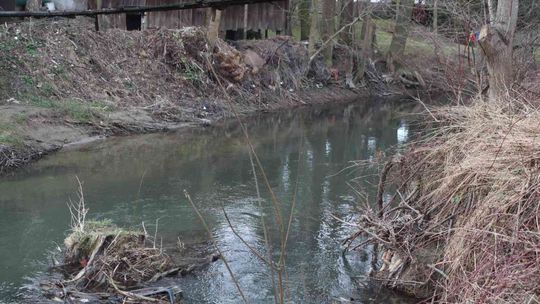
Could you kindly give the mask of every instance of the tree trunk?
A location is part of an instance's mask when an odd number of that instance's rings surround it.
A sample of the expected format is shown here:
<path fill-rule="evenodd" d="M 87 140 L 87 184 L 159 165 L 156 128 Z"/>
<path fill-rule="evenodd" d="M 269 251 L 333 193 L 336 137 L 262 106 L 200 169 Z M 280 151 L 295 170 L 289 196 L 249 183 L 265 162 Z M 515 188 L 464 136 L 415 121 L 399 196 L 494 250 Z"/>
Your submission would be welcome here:
<path fill-rule="evenodd" d="M 391 72 L 395 72 L 397 69 L 399 64 L 399 60 L 403 57 L 408 35 L 414 3 L 414 0 L 401 0 L 397 13 L 395 26 L 391 42 L 387 56 L 387 61 L 388 67 Z"/>
<path fill-rule="evenodd" d="M 435 34 L 438 33 L 438 0 L 434 0 L 433 9 L 433 30 Z"/>
<path fill-rule="evenodd" d="M 310 26 L 309 37 L 308 52 L 310 57 L 315 53 L 318 34 L 319 6 L 318 0 L 311 0 L 311 15 Z"/>
<path fill-rule="evenodd" d="M 285 3 L 285 23 L 284 34 L 288 36 L 292 36 L 292 20 L 293 14 L 291 13 L 292 9 L 295 5 L 295 4 L 294 0 L 286 0 Z"/>
<path fill-rule="evenodd" d="M 495 0 L 487 0 L 488 13 L 489 15 L 488 20 L 490 20 L 490 24 L 494 21 L 496 16 L 495 11 L 494 5 L 493 2 Z"/>
<path fill-rule="evenodd" d="M 354 0 L 342 0 L 341 14 L 340 21 L 340 28 L 341 28 L 348 24 L 352 22 L 354 18 Z M 350 47 L 352 47 L 355 26 L 351 26 L 342 32 L 340 36 L 340 39 L 342 43 Z"/>
<path fill-rule="evenodd" d="M 310 0 L 299 0 L 298 13 L 298 15 L 300 23 L 300 40 L 304 41 L 309 39 L 310 29 Z"/>
<path fill-rule="evenodd" d="M 28 0 L 26 4 L 26 10 L 29 11 L 39 11 L 41 7 L 42 0 Z"/>
<path fill-rule="evenodd" d="M 518 9 L 518 0 L 499 0 L 495 17 L 489 18 L 492 20 L 491 24 L 485 25 L 480 32 L 479 42 L 484 53 L 487 64 L 489 77 L 489 99 L 492 100 L 505 95 L 512 84 L 513 78 L 513 62 L 512 57 L 514 36 L 517 23 Z"/>
<path fill-rule="evenodd" d="M 358 60 L 358 67 L 356 76 L 359 79 L 363 78 L 365 71 L 367 62 L 372 55 L 373 51 L 373 46 L 375 34 L 375 25 L 372 21 L 371 15 L 367 14 L 363 20 L 361 36 L 361 53 Z"/>
<path fill-rule="evenodd" d="M 335 0 L 322 0 L 322 9 L 321 36 L 323 43 L 329 40 L 331 36 L 335 33 L 335 8 L 336 4 Z M 327 66 L 330 67 L 333 65 L 332 55 L 333 57 L 333 41 L 330 41 L 322 52 Z"/>
<path fill-rule="evenodd" d="M 392 2 L 393 6 L 395 6 L 395 21 L 399 20 L 398 19 L 401 3 L 401 0 L 396 0 Z"/>
<path fill-rule="evenodd" d="M 207 37 L 209 44 L 209 49 L 212 53 L 213 52 L 215 44 L 219 34 L 219 30 L 222 12 L 223 11 L 215 8 L 211 8 L 211 12 L 209 17 L 208 24 Z"/>
<path fill-rule="evenodd" d="M 340 35 L 340 39 L 342 43 L 348 46 L 347 51 L 347 60 L 346 64 L 345 71 L 346 84 L 348 88 L 355 88 L 354 77 L 353 73 L 354 69 L 354 59 L 356 55 L 357 51 L 357 46 L 354 42 L 356 24 L 345 29 Z M 341 0 L 341 5 L 340 12 L 341 10 L 340 23 L 340 29 L 345 27 L 348 24 L 352 23 L 355 17 L 355 5 L 353 0 Z"/>

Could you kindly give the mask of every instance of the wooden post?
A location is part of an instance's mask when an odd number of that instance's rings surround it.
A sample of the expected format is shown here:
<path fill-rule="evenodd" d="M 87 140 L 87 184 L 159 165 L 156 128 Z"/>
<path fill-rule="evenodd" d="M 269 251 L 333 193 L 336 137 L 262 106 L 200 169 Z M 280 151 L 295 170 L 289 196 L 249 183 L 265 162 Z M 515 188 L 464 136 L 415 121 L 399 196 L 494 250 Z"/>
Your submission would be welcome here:
<path fill-rule="evenodd" d="M 222 11 L 221 9 L 213 8 L 211 8 L 211 11 L 208 26 L 207 37 L 209 44 L 209 51 L 210 49 L 212 52 L 219 34 L 219 30 Z"/>
<path fill-rule="evenodd" d="M 242 39 L 245 40 L 247 39 L 247 31 L 249 30 L 248 27 L 248 4 L 245 4 L 244 7 L 244 11 L 243 28 L 244 30 L 242 34 Z"/>
<path fill-rule="evenodd" d="M 99 31 L 100 27 L 100 19 L 104 18 L 97 15 L 96 15 L 95 18 L 95 30 L 98 31 Z M 96 0 L 96 8 L 97 10 L 101 10 L 103 7 L 103 0 Z"/>

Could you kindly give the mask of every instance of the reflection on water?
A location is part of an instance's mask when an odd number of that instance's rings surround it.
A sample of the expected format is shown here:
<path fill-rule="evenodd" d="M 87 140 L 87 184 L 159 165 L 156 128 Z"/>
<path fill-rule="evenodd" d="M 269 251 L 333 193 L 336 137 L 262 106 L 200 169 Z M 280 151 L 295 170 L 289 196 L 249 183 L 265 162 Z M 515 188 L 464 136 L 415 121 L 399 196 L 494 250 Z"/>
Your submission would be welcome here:
<path fill-rule="evenodd" d="M 235 122 L 201 130 L 186 130 L 171 134 L 159 134 L 117 138 L 84 148 L 57 153 L 12 176 L 0 181 L 0 302 L 18 301 L 24 292 L 21 288 L 35 273 L 46 269 L 48 252 L 62 242 L 70 218 L 65 203 L 76 194 L 76 175 L 83 183 L 91 218 L 110 218 L 119 226 L 136 226 L 144 222 L 148 230 L 159 218 L 159 231 L 165 247 L 174 247 L 179 239 L 187 244 L 200 242 L 206 239 L 205 233 L 181 191 L 186 188 L 200 207 L 248 298 L 253 302 L 273 302 L 272 285 L 267 268 L 234 236 L 221 211 L 223 205 L 236 228 L 247 241 L 260 251 L 265 252 L 261 215 L 269 222 L 273 257 L 278 258 L 279 233 L 273 219 L 273 210 L 268 199 L 264 200 L 260 209 L 245 141 Z M 363 277 L 369 269 L 369 255 L 365 252 L 342 255 L 341 241 L 350 234 L 352 228 L 334 218 L 353 220 L 358 213 L 354 195 L 346 182 L 360 175 L 367 186 L 375 181 L 374 171 L 344 170 L 352 160 L 371 159 L 379 153 L 406 141 L 410 135 L 407 122 L 399 118 L 395 107 L 362 103 L 325 109 L 289 111 L 247 120 L 251 138 L 269 181 L 279 200 L 284 218 L 288 219 L 295 190 L 298 196 L 286 253 L 286 277 L 287 295 L 293 302 L 316 303 L 327 302 L 337 298 L 355 298 L 364 302 L 401 301 L 388 291 L 366 283 Z M 218 261 L 205 270 L 177 281 L 183 288 L 189 303 L 238 303 L 239 296 L 222 262 Z M 269 199 L 269 192 L 261 185 L 261 196 Z"/>

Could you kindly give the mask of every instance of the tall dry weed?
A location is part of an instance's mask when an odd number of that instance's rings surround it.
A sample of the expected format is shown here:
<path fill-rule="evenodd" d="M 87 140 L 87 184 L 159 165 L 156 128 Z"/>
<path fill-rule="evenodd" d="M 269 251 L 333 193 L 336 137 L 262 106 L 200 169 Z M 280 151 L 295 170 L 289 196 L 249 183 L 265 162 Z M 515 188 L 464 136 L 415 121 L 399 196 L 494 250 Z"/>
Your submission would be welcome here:
<path fill-rule="evenodd" d="M 412 143 L 402 156 L 395 159 L 387 182 L 396 188 L 392 198 L 385 205 L 382 215 L 375 211 L 367 212 L 360 224 L 357 236 L 364 235 L 363 243 L 373 242 L 383 246 L 383 268 L 386 272 L 384 279 L 397 286 L 401 280 L 415 281 L 418 289 L 428 286 L 431 300 L 442 303 L 534 303 L 540 299 L 540 111 L 537 104 L 526 100 L 509 98 L 495 102 L 477 101 L 468 106 L 443 107 L 431 111 L 434 126 L 420 142 Z M 433 254 L 432 258 L 419 257 L 426 250 Z M 421 276 L 418 271 L 421 268 L 425 270 Z"/>

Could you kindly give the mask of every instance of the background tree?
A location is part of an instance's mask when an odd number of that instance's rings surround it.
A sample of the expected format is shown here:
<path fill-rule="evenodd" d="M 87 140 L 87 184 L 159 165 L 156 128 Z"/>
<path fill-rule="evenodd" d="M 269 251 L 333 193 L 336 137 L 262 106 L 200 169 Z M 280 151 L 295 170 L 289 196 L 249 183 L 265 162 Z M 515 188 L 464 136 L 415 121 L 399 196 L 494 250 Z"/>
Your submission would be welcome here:
<path fill-rule="evenodd" d="M 298 7 L 298 13 L 300 29 L 300 39 L 303 40 L 307 40 L 309 39 L 310 27 L 310 0 L 299 0 Z"/>
<path fill-rule="evenodd" d="M 438 0 L 434 0 L 433 5 L 433 29 L 434 33 L 438 33 Z"/>
<path fill-rule="evenodd" d="M 335 24 L 336 0 L 322 0 L 322 4 L 321 9 L 322 9 L 321 32 L 321 37 L 324 42 L 329 40 L 335 32 Z M 334 42 L 330 41 L 324 48 L 323 52 L 322 52 L 327 66 L 330 67 L 334 64 L 332 59 Z"/>
<path fill-rule="evenodd" d="M 396 20 L 393 33 L 391 43 L 388 52 L 387 57 L 387 61 L 389 69 L 393 72 L 397 69 L 396 64 L 399 59 L 403 56 L 408 36 L 409 29 L 411 22 L 412 11 L 414 4 L 414 0 L 400 0 L 396 14 Z"/>
<path fill-rule="evenodd" d="M 494 99 L 506 93 L 508 88 L 511 86 L 513 79 L 513 41 L 517 23 L 518 11 L 518 0 L 499 0 L 497 4 L 497 8 L 494 18 L 492 15 L 492 22 L 481 28 L 479 41 L 486 59 L 489 77 L 489 98 Z"/>
<path fill-rule="evenodd" d="M 315 45 L 317 43 L 318 33 L 318 26 L 320 10 L 319 5 L 319 1 L 317 0 L 311 0 L 311 9 L 310 28 L 309 35 L 308 52 L 310 57 L 316 52 Z"/>
<path fill-rule="evenodd" d="M 339 27 L 341 28 L 352 22 L 354 17 L 354 0 L 341 0 L 340 14 L 340 18 Z M 354 31 L 355 27 L 351 26 L 344 30 L 340 35 L 340 42 L 348 46 L 352 46 L 354 35 Z"/>

